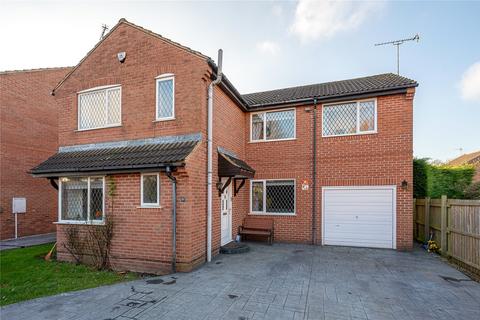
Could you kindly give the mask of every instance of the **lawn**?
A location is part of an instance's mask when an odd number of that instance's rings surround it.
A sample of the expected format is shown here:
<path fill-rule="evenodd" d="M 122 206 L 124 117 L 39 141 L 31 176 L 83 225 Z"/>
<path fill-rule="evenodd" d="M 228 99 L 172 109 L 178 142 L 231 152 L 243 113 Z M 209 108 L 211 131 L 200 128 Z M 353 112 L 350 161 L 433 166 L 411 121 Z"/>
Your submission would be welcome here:
<path fill-rule="evenodd" d="M 64 292 L 84 289 L 111 284 L 123 281 L 136 279 L 137 275 L 131 273 L 121 274 L 109 271 L 98 271 L 92 268 L 82 265 L 77 265 L 70 263 L 51 261 L 47 262 L 43 258 L 50 250 L 53 244 L 46 244 L 32 247 L 0 251 L 0 305 L 5 305 L 39 297 L 57 294 Z"/>

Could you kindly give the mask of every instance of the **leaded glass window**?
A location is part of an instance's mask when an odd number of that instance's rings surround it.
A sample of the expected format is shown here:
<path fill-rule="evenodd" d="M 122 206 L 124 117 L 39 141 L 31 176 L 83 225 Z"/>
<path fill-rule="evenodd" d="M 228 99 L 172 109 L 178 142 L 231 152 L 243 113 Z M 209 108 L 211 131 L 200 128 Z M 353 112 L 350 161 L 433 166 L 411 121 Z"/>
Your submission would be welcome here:
<path fill-rule="evenodd" d="M 295 138 L 295 110 L 289 109 L 291 110 L 272 111 L 251 114 L 251 141 L 261 141 L 278 140 L 291 139 Z"/>
<path fill-rule="evenodd" d="M 323 107 L 322 120 L 322 128 L 323 136 L 333 136 L 348 135 L 364 133 L 375 132 L 376 130 L 376 104 L 375 100 L 367 100 L 356 102 L 342 103 L 331 105 L 326 105 Z"/>
<path fill-rule="evenodd" d="M 169 76 L 167 77 L 161 77 L 156 80 L 156 119 L 161 120 L 174 119 L 174 76 Z"/>
<path fill-rule="evenodd" d="M 64 221 L 93 222 L 91 221 L 101 222 L 104 218 L 104 177 L 66 177 L 60 179 L 60 205 L 60 220 Z"/>
<path fill-rule="evenodd" d="M 101 89 L 95 89 L 84 92 L 78 94 L 78 129 L 83 130 L 101 128 L 115 126 L 121 124 L 121 87 L 117 86 L 118 87 L 112 87 Z"/>
<path fill-rule="evenodd" d="M 251 182 L 251 212 L 258 214 L 295 214 L 295 180 L 255 180 Z"/>
<path fill-rule="evenodd" d="M 159 206 L 159 174 L 154 173 L 152 174 L 143 174 L 141 181 L 141 190 L 142 206 Z"/>

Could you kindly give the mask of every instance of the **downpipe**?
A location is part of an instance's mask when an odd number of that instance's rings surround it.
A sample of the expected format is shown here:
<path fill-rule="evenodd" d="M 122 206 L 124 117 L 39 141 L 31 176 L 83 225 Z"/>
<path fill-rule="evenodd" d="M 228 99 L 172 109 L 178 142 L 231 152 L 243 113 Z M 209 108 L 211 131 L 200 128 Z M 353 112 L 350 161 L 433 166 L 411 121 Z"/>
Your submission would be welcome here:
<path fill-rule="evenodd" d="M 176 218 L 177 214 L 176 211 L 177 185 L 177 180 L 172 174 L 172 168 L 168 166 L 167 168 L 166 166 L 166 173 L 167 177 L 171 180 L 172 184 L 172 263 L 172 273 L 176 273 Z"/>
<path fill-rule="evenodd" d="M 209 84 L 208 91 L 208 101 L 207 105 L 208 109 L 207 115 L 208 119 L 207 130 L 207 262 L 210 262 L 212 257 L 212 207 L 213 191 L 212 187 L 213 165 L 213 90 L 214 86 L 221 82 L 222 78 L 222 63 L 223 53 L 222 49 L 218 49 L 218 63 L 217 78 Z"/>

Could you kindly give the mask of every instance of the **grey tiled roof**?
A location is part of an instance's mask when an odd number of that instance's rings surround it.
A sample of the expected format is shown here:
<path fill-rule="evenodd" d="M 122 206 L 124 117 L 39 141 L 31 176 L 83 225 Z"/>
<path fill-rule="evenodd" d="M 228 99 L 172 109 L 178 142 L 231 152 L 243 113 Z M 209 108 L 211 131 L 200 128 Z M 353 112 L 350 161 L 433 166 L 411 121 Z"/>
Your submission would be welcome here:
<path fill-rule="evenodd" d="M 33 175 L 52 176 L 57 176 L 60 174 L 64 174 L 112 171 L 123 170 L 158 168 L 169 166 L 178 166 L 183 164 L 187 156 L 190 154 L 201 139 L 201 135 L 190 135 L 186 136 L 181 136 L 135 140 L 105 143 L 75 146 L 61 148 L 60 151 L 30 171 Z"/>
<path fill-rule="evenodd" d="M 255 173 L 255 170 L 244 161 L 235 156 L 232 155 L 225 152 L 223 152 L 219 150 L 219 154 L 222 156 L 233 165 L 242 170 L 248 171 L 252 173 Z"/>
<path fill-rule="evenodd" d="M 309 99 L 316 97 L 321 99 L 348 96 L 382 91 L 386 91 L 419 86 L 416 81 L 391 73 L 372 76 L 317 84 L 294 87 L 241 95 L 251 108 L 269 105 L 299 101 Z"/>

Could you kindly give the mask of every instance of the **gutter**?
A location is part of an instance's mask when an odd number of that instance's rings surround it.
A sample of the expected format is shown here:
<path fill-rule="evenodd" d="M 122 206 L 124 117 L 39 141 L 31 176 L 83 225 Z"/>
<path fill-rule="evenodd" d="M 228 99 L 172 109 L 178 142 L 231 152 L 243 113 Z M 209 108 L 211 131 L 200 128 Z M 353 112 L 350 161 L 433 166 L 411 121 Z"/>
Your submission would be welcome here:
<path fill-rule="evenodd" d="M 366 92 L 365 93 L 347 94 L 331 96 L 323 97 L 322 98 L 316 97 L 318 103 L 319 102 L 326 103 L 344 101 L 348 98 L 349 99 L 355 99 L 368 98 L 376 96 L 380 96 L 396 94 L 406 93 L 408 88 L 413 88 L 418 86 L 418 84 L 414 84 L 409 86 L 397 87 Z M 287 101 L 259 104 L 253 105 L 249 105 L 248 111 L 255 112 L 255 111 L 273 109 L 284 108 L 296 106 L 310 105 L 312 101 L 311 97 L 307 98 L 290 100 Z"/>
<path fill-rule="evenodd" d="M 213 87 L 218 84 L 222 81 L 222 65 L 223 53 L 222 49 L 218 49 L 218 59 L 217 78 L 210 83 L 208 87 L 208 97 L 207 106 L 208 110 L 207 115 L 208 119 L 207 120 L 207 262 L 210 262 L 212 257 L 212 203 L 213 191 L 212 186 L 213 164 Z"/>

